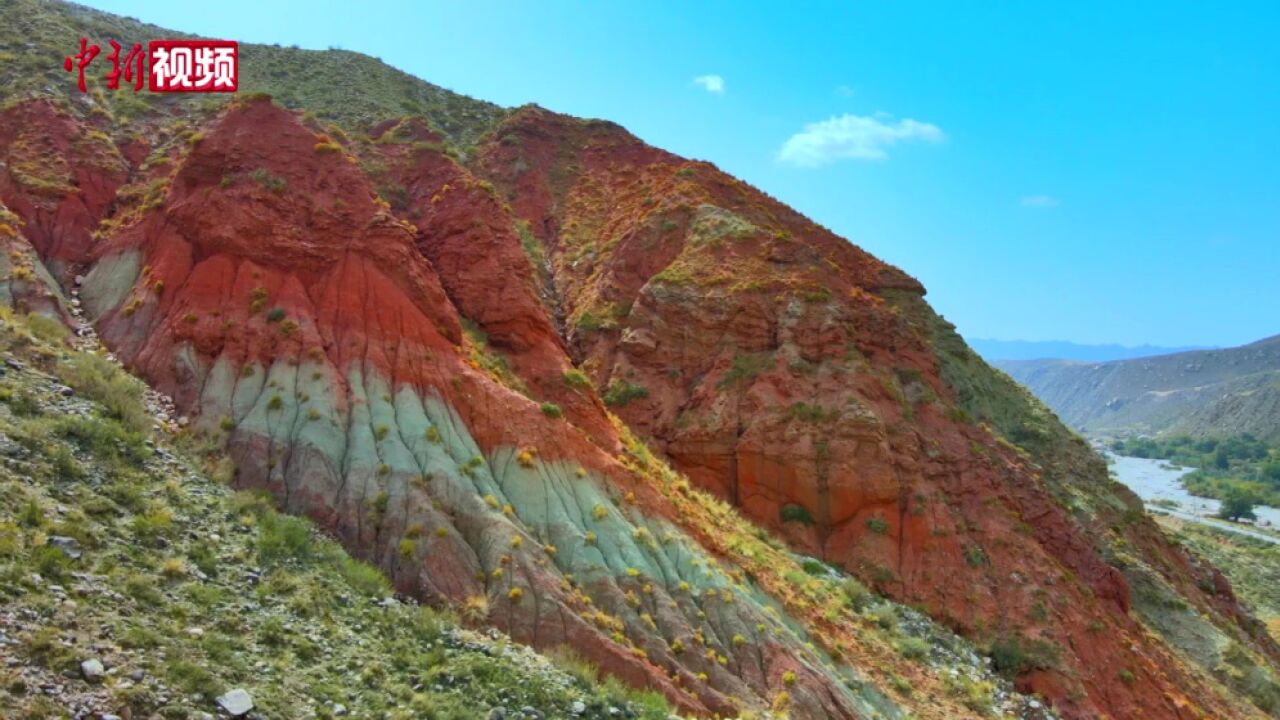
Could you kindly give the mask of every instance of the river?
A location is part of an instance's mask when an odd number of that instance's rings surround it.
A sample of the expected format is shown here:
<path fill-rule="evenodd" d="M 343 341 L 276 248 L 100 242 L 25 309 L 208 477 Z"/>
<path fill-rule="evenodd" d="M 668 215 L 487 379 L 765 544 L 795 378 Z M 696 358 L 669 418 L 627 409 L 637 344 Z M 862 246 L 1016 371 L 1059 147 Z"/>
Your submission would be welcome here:
<path fill-rule="evenodd" d="M 1129 487 L 1153 510 L 1164 512 L 1172 516 L 1280 544 L 1280 537 L 1254 529 L 1248 525 L 1232 523 L 1213 517 L 1218 511 L 1218 500 L 1193 496 L 1178 481 L 1193 469 L 1170 466 L 1167 461 L 1120 456 L 1106 453 L 1114 478 Z M 1280 527 L 1280 509 L 1259 505 L 1255 510 L 1260 526 L 1274 528 Z"/>

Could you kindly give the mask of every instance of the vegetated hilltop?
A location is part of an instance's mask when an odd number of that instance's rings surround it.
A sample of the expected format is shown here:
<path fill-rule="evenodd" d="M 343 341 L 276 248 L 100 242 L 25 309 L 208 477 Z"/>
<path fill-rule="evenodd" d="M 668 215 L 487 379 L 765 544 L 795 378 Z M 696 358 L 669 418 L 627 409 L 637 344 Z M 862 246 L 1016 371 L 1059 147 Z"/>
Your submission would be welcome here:
<path fill-rule="evenodd" d="M 317 92 L 299 95 L 282 75 L 271 88 L 299 111 L 261 94 L 187 102 L 142 94 L 126 114 L 113 97 L 79 96 L 71 82 L 14 93 L 0 116 L 0 198 L 15 215 L 5 234 L 20 254 L 52 272 L 10 279 L 10 297 L 26 308 L 36 275 L 68 287 L 81 275 L 84 307 L 107 346 L 191 420 L 182 433 L 233 459 L 235 488 L 267 490 L 285 512 L 309 516 L 356 555 L 383 568 L 398 590 L 438 606 L 484 608 L 473 617 L 543 650 L 572 645 L 608 675 L 659 691 L 689 714 L 787 713 L 794 718 L 954 718 L 990 715 L 1141 718 L 1258 717 L 1268 696 L 1221 662 L 1228 646 L 1272 684 L 1280 650 L 1212 567 L 1167 540 L 1130 493 L 1108 479 L 1104 463 L 1026 392 L 981 361 L 925 302 L 919 283 L 717 168 L 648 147 L 615 124 L 561 116 L 533 106 L 501 112 L 423 85 L 423 107 L 393 108 L 379 90 L 397 71 L 348 55 L 274 49 L 251 71 L 255 48 L 244 51 L 245 74 L 295 68 Z M 5 12 L 37 16 L 51 52 L 77 43 L 85 16 L 140 38 L 153 30 L 71 6 L 15 1 Z M 361 86 L 340 73 L 355 61 L 380 80 Z"/>
<path fill-rule="evenodd" d="M 1197 351 L 1103 363 L 1086 363 L 1052 360 L 997 362 L 998 366 L 1034 392 L 1069 425 L 1086 432 L 1103 435 L 1143 434 L 1225 438 L 1246 433 L 1274 444 L 1280 443 L 1280 335 L 1235 348 Z"/>

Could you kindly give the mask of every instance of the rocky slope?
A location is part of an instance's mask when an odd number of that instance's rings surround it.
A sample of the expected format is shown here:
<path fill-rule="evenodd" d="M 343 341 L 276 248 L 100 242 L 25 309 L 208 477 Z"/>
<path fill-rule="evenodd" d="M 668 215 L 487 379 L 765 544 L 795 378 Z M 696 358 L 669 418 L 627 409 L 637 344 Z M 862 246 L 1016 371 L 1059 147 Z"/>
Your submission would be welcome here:
<path fill-rule="evenodd" d="M 1232 643 L 1266 677 L 1273 677 L 1280 651 L 1213 568 L 1168 541 L 1086 447 L 1026 393 L 981 362 L 926 304 L 919 283 L 716 168 L 650 148 L 614 124 L 570 118 L 532 107 L 506 112 L 423 85 L 407 119 L 380 94 L 400 77 L 387 68 L 376 82 L 335 90 L 342 100 L 285 88 L 282 102 L 245 92 L 232 102 L 123 101 L 18 89 L 0 116 L 0 199 L 18 215 L 11 236 L 30 245 L 65 288 L 82 279 L 83 306 L 106 344 L 146 381 L 174 398 L 189 435 L 230 451 L 236 487 L 267 490 L 285 511 L 310 516 L 354 553 L 382 567 L 400 591 L 440 606 L 485 608 L 476 618 L 542 649 L 573 645 L 610 676 L 658 690 L 691 714 L 781 711 L 798 718 L 1045 716 L 1044 702 L 1005 690 L 977 664 L 957 668 L 949 627 L 988 653 L 990 665 L 1067 717 L 1256 717 L 1261 710 L 1234 690 L 1216 655 L 1191 646 L 1170 615 L 1198 618 L 1197 635 Z M 69 43 L 85 21 L 140 36 L 150 30 L 71 6 L 9 2 L 6 25 Z M 287 67 L 308 52 L 247 48 L 246 74 Z M 863 587 L 923 611 L 910 617 L 925 632 L 904 637 L 893 609 Z M 12 297 L 30 296 L 29 283 L 11 274 Z"/>
<path fill-rule="evenodd" d="M 1280 442 L 1280 335 L 1235 348 L 1197 351 L 1105 363 L 1085 363 L 1056 360 L 998 362 L 998 366 L 1029 388 L 1071 426 L 1087 432 L 1106 435 L 1123 434 L 1182 434 L 1221 437 L 1246 433 L 1273 443 Z"/>
<path fill-rule="evenodd" d="M 183 445 L 188 439 L 150 430 L 168 425 L 162 403 L 144 404 L 141 384 L 95 352 L 68 348 L 68 331 L 46 315 L 25 315 L 0 310 L 0 344 L 5 362 L 0 382 L 0 713 L 6 717 L 209 717 L 218 712 L 239 715 L 236 699 L 254 706 L 254 717 L 467 717 L 501 707 L 512 717 L 669 717 L 660 696 L 631 698 L 617 686 L 604 687 L 570 659 L 563 669 L 497 635 L 464 630 L 455 616 L 391 597 L 390 587 L 376 569 L 351 559 L 333 542 L 317 536 L 306 521 L 276 515 L 263 495 L 233 491 L 209 478 Z"/>

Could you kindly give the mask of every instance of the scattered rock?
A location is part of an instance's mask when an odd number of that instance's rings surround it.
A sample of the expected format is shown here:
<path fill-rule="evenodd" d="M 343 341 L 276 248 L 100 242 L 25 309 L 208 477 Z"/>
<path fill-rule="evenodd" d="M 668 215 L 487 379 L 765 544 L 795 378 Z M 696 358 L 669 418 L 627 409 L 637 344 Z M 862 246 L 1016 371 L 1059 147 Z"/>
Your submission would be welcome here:
<path fill-rule="evenodd" d="M 80 666 L 81 674 L 85 680 L 92 683 L 96 683 L 101 681 L 105 675 L 105 669 L 102 662 L 96 658 L 92 658 L 82 662 Z"/>
<path fill-rule="evenodd" d="M 241 717 L 253 710 L 254 706 L 252 698 L 248 692 L 240 688 L 236 688 L 217 698 L 218 705 L 226 712 L 234 717 Z"/>
<path fill-rule="evenodd" d="M 64 555 L 70 559 L 79 559 L 82 555 L 79 542 L 73 538 L 65 536 L 59 536 L 55 535 L 48 538 L 46 544 L 52 547 L 58 548 Z"/>

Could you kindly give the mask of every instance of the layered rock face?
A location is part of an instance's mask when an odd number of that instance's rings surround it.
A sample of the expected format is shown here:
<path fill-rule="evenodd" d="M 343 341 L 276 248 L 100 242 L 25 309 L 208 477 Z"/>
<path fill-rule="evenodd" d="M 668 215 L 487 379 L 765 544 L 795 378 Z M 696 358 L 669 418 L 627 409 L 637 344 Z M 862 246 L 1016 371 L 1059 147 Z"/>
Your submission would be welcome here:
<path fill-rule="evenodd" d="M 481 151 L 477 164 L 545 244 L 574 352 L 620 416 L 658 446 L 686 475 L 802 549 L 847 569 L 903 601 L 920 604 L 966 633 L 1018 636 L 1062 648 L 1060 672 L 1042 670 L 1023 676 L 1024 687 L 1054 698 L 1068 714 L 1177 717 L 1194 702 L 1183 695 L 1191 678 L 1169 681 L 1177 661 L 1157 647 L 1136 655 L 1131 648 L 1147 644 L 1142 626 L 1129 619 L 1130 591 L 1123 573 L 1105 561 L 1098 533 L 1147 546 L 1151 563 L 1175 582 L 1191 569 L 1186 557 L 1165 545 L 1150 522 L 1128 522 L 1117 531 L 1108 527 L 1118 515 L 1133 518 L 1139 503 L 1106 477 L 1105 467 L 1028 397 L 1012 397 L 1016 428 L 1044 452 L 1032 457 L 981 421 L 1001 422 L 1002 413 L 948 382 L 946 366 L 966 365 L 1002 384 L 922 302 L 923 289 L 913 280 L 707 164 L 691 163 L 645 146 L 616 127 L 529 110 L 517 113 Z M 1186 588 L 1192 602 L 1230 624 L 1236 615 L 1232 600 Z M 1063 506 L 1065 491 L 1092 495 L 1090 510 L 1072 518 Z M 1259 636 L 1260 650 L 1275 658 L 1275 647 Z M 1116 678 L 1147 673 L 1127 687 Z M 943 357 L 940 339 L 953 345 Z"/>
<path fill-rule="evenodd" d="M 175 159 L 167 192 L 157 206 L 97 247 L 83 295 L 105 341 L 211 433 L 225 433 L 240 485 L 269 489 L 286 510 L 314 516 L 351 547 L 386 568 L 399 588 L 437 603 L 468 608 L 518 638 L 542 647 L 572 646 L 611 673 L 661 690 L 690 711 L 732 712 L 735 698 L 767 697 L 784 673 L 814 665 L 794 703 L 815 716 L 854 717 L 859 705 L 848 691 L 831 693 L 830 669 L 789 630 L 776 642 L 769 633 L 783 630 L 758 601 L 723 602 L 735 592 L 729 576 L 705 571 L 717 563 L 664 516 L 674 512 L 574 425 L 546 417 L 536 403 L 486 374 L 463 336 L 459 317 L 412 225 L 393 217 L 344 148 L 304 127 L 293 115 L 261 99 L 230 110 Z M 522 284 L 490 312 L 462 274 L 452 278 L 459 301 L 529 369 L 530 385 L 571 368 L 543 316 L 522 312 Z M 690 638 L 709 633 L 728 649 L 733 637 L 750 638 L 754 651 L 731 650 L 733 661 L 672 653 L 667 639 Z M 617 436 L 597 409 L 595 430 Z M 708 617 L 702 602 L 725 605 Z"/>
<path fill-rule="evenodd" d="M 985 710 L 942 670 L 906 657 L 837 585 L 801 570 L 801 553 L 822 559 L 988 649 L 1024 692 L 1041 694 L 1063 718 L 1255 718 L 1259 711 L 1216 682 L 1214 656 L 1193 656 L 1171 613 L 1272 673 L 1280 652 L 1235 600 L 1221 575 L 1169 543 L 1091 452 L 1030 397 L 977 359 L 925 302 L 919 283 L 733 177 L 642 144 L 617 126 L 526 108 L 508 114 L 473 147 L 460 151 L 426 118 L 390 118 L 348 131 L 251 95 L 226 106 L 144 116 L 124 132 L 41 99 L 16 103 L 0 115 L 0 198 L 8 208 L 0 239 L 10 243 L 10 301 L 58 314 L 57 284 L 83 274 L 81 296 L 102 340 L 193 420 L 189 432 L 230 454 L 238 487 L 267 489 L 286 511 L 312 516 L 356 553 L 385 569 L 399 588 L 544 649 L 568 645 L 626 683 L 658 689 L 684 710 L 703 715 L 777 709 L 798 718 L 977 717 Z M 25 277 L 20 257 L 54 272 Z"/>

